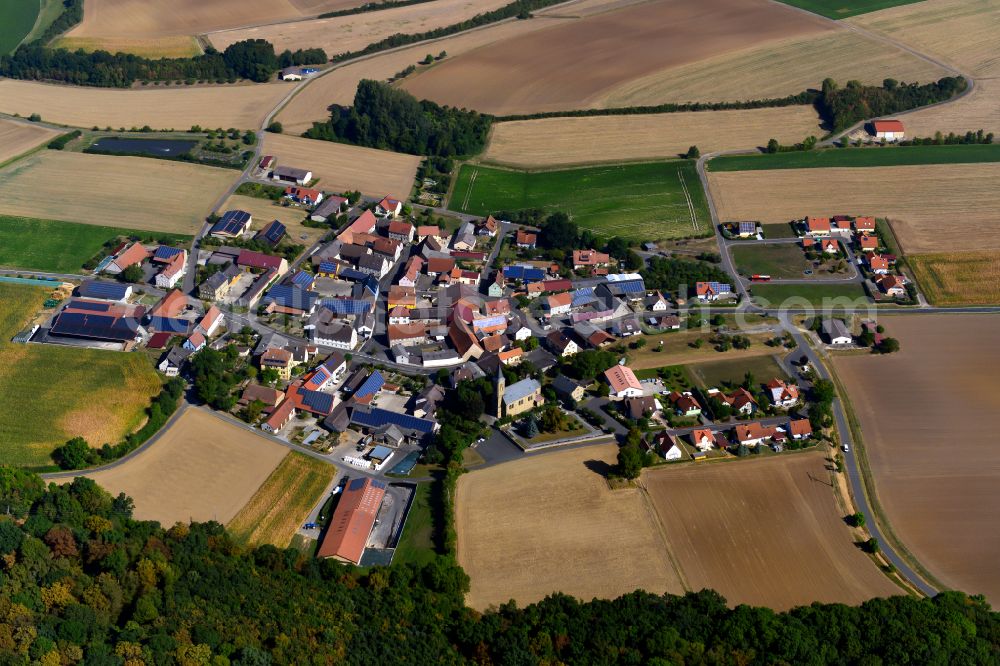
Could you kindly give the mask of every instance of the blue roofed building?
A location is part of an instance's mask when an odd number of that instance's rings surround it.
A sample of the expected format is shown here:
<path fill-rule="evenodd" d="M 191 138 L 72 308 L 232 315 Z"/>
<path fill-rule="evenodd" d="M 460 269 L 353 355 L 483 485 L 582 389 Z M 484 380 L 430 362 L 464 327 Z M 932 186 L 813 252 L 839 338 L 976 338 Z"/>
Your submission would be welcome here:
<path fill-rule="evenodd" d="M 517 280 L 526 283 L 537 282 L 545 279 L 545 271 L 539 268 L 528 266 L 517 265 L 513 266 L 505 266 L 503 270 L 504 278 L 508 280 Z"/>
<path fill-rule="evenodd" d="M 212 237 L 224 239 L 231 238 L 238 238 L 244 235 L 249 229 L 252 222 L 252 218 L 251 214 L 245 211 L 237 210 L 232 210 L 226 212 L 212 227 L 210 233 Z"/>
<path fill-rule="evenodd" d="M 291 279 L 291 284 L 292 284 L 302 289 L 307 290 L 311 289 L 315 280 L 315 276 L 312 274 L 305 271 L 298 271 Z"/>
<path fill-rule="evenodd" d="M 82 282 L 78 289 L 78 295 L 85 298 L 90 298 L 110 301 L 125 302 L 132 296 L 132 286 L 127 284 L 116 282 L 100 280 L 89 280 Z"/>
<path fill-rule="evenodd" d="M 192 321 L 176 318 L 157 316 L 151 316 L 148 323 L 148 328 L 155 331 L 173 333 L 181 335 L 188 335 L 193 329 L 194 325 Z"/>
<path fill-rule="evenodd" d="M 273 287 L 263 297 L 262 302 L 267 308 L 269 312 L 276 312 L 301 316 L 308 315 L 313 313 L 319 301 L 319 297 L 317 293 L 305 290 L 295 285 L 280 284 Z"/>
<path fill-rule="evenodd" d="M 369 301 L 355 299 L 337 298 L 327 298 L 320 301 L 320 307 L 324 308 L 341 317 L 348 316 L 364 316 L 372 309 L 373 303 Z"/>
<path fill-rule="evenodd" d="M 272 247 L 278 245 L 287 233 L 287 229 L 284 224 L 277 220 L 273 220 L 258 231 L 254 238 L 257 240 L 268 243 Z"/>
<path fill-rule="evenodd" d="M 153 254 L 151 261 L 159 263 L 169 263 L 171 259 L 177 255 L 184 253 L 185 250 L 169 246 L 160 245 Z"/>
<path fill-rule="evenodd" d="M 350 423 L 369 431 L 376 431 L 391 426 L 395 426 L 405 435 L 416 440 L 420 440 L 437 432 L 439 425 L 436 421 L 375 407 L 361 406 L 355 406 L 351 412 Z"/>
<path fill-rule="evenodd" d="M 382 374 L 377 369 L 363 381 L 364 382 L 354 391 L 353 396 L 355 400 L 366 400 L 378 393 L 385 384 L 385 380 Z"/>

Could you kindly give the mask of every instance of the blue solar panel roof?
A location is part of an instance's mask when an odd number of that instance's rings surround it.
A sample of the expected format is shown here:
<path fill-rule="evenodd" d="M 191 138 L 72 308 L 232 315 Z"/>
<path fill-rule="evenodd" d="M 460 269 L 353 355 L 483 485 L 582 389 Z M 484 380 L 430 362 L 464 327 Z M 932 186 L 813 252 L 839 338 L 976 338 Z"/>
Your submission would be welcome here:
<path fill-rule="evenodd" d="M 150 318 L 150 328 L 157 331 L 183 334 L 187 334 L 192 326 L 192 322 L 180 319 L 154 316 Z"/>
<path fill-rule="evenodd" d="M 354 394 L 357 398 L 362 398 L 375 393 L 379 391 L 385 383 L 384 378 L 379 371 L 376 370 L 361 384 Z"/>
<path fill-rule="evenodd" d="M 210 233 L 221 233 L 238 234 L 251 218 L 250 213 L 238 210 L 233 210 L 226 212 L 212 228 Z"/>
<path fill-rule="evenodd" d="M 111 304 L 107 303 L 84 301 L 75 299 L 70 301 L 67 307 L 79 310 L 86 310 L 96 312 L 106 312 L 111 308 Z"/>
<path fill-rule="evenodd" d="M 354 408 L 352 415 L 352 422 L 370 428 L 377 428 L 387 425 L 392 424 L 405 429 L 412 430 L 426 434 L 431 434 L 434 430 L 435 422 L 430 420 L 390 411 L 379 408 L 374 408 L 367 410 L 360 408 Z"/>
<path fill-rule="evenodd" d="M 582 288 L 575 291 L 572 296 L 572 307 L 576 308 L 595 300 L 595 298 L 592 287 L 585 287 L 587 288 Z"/>
<path fill-rule="evenodd" d="M 325 299 L 321 302 L 321 306 L 339 315 L 364 315 L 368 313 L 372 306 L 371 302 L 355 299 Z"/>
<path fill-rule="evenodd" d="M 153 254 L 153 259 L 162 260 L 168 260 L 177 255 L 182 253 L 183 249 L 167 246 L 160 245 Z"/>
<path fill-rule="evenodd" d="M 299 389 L 299 395 L 302 403 L 307 406 L 320 413 L 327 414 L 333 410 L 333 396 L 328 394 L 317 391 L 303 389 Z"/>
<path fill-rule="evenodd" d="M 292 281 L 293 284 L 306 289 L 312 286 L 315 278 L 312 274 L 302 271 L 300 271 L 293 276 Z"/>
<path fill-rule="evenodd" d="M 118 341 L 127 341 L 135 338 L 137 326 L 134 320 L 99 314 L 64 312 L 57 316 L 50 330 L 53 335 L 91 338 Z"/>
<path fill-rule="evenodd" d="M 313 292 L 307 291 L 295 285 L 276 285 L 269 290 L 264 298 L 264 302 L 273 302 L 280 306 L 294 308 L 302 310 L 311 310 L 318 295 Z"/>
<path fill-rule="evenodd" d="M 257 234 L 262 238 L 272 245 L 275 245 L 280 242 L 287 232 L 286 226 L 277 220 L 271 222 Z"/>
<path fill-rule="evenodd" d="M 545 273 L 542 269 L 526 266 L 518 266 L 505 266 L 503 270 L 505 278 L 527 282 L 541 281 L 545 278 Z"/>
<path fill-rule="evenodd" d="M 644 282 L 641 280 L 631 280 L 627 281 L 613 283 L 624 292 L 630 293 L 645 292 L 645 287 Z"/>
<path fill-rule="evenodd" d="M 339 272 L 339 277 L 348 280 L 362 281 L 370 275 L 352 268 L 344 268 Z"/>

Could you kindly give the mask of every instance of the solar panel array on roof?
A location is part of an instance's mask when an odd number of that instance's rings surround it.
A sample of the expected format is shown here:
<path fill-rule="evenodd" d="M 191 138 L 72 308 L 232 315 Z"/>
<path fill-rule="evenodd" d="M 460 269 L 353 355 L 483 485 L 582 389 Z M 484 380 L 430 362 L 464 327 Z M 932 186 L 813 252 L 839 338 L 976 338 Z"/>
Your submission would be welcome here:
<path fill-rule="evenodd" d="M 362 383 L 354 393 L 354 397 L 361 398 L 377 393 L 385 383 L 384 377 L 376 370 Z"/>
<path fill-rule="evenodd" d="M 572 295 L 572 308 L 580 307 L 597 299 L 595 299 L 592 286 L 575 290 Z"/>
<path fill-rule="evenodd" d="M 232 235 L 236 235 L 242 232 L 243 229 L 251 218 L 250 212 L 238 210 L 227 211 L 211 229 L 211 234 L 222 233 Z"/>
<path fill-rule="evenodd" d="M 544 280 L 545 273 L 542 269 L 525 266 L 505 266 L 503 270 L 504 277 L 508 279 L 519 280 L 526 282 L 532 282 Z"/>
<path fill-rule="evenodd" d="M 330 379 L 331 375 L 329 371 L 321 365 L 304 385 L 310 390 L 315 390 L 321 387 Z"/>
<path fill-rule="evenodd" d="M 112 305 L 109 303 L 81 300 L 73 299 L 67 304 L 67 309 L 78 310 L 85 310 L 95 312 L 106 312 L 111 309 Z"/>
<path fill-rule="evenodd" d="M 338 315 L 364 315 L 368 313 L 372 307 L 372 303 L 366 301 L 354 299 L 325 299 L 321 302 L 321 306 Z"/>
<path fill-rule="evenodd" d="M 58 336 L 79 337 L 121 342 L 132 340 L 136 337 L 138 325 L 134 320 L 105 315 L 80 312 L 63 312 L 58 315 L 53 322 L 50 330 L 51 334 Z"/>
<path fill-rule="evenodd" d="M 351 419 L 353 423 L 370 428 L 377 428 L 391 424 L 404 429 L 415 431 L 425 434 L 430 434 L 434 432 L 435 422 L 428 419 L 424 419 L 379 408 L 364 409 L 360 408 L 355 408 L 352 413 Z"/>
<path fill-rule="evenodd" d="M 298 309 L 307 311 L 311 310 L 318 296 L 316 293 L 308 291 L 294 285 L 276 285 L 269 290 L 264 298 L 265 302 L 273 302 L 279 306 Z"/>
<path fill-rule="evenodd" d="M 292 277 L 291 283 L 304 289 L 311 287 L 316 278 L 313 275 L 304 271 L 300 271 Z"/>
<path fill-rule="evenodd" d="M 127 296 L 130 289 L 130 285 L 107 281 L 90 280 L 82 283 L 78 289 L 80 296 L 92 298 L 101 298 L 115 300 L 124 300 Z"/>
<path fill-rule="evenodd" d="M 160 245 L 153 255 L 153 260 L 166 261 L 183 252 L 183 250 L 178 248 Z"/>
<path fill-rule="evenodd" d="M 287 232 L 286 226 L 277 220 L 273 220 L 257 234 L 257 237 L 262 239 L 272 245 L 277 245 L 283 239 Z"/>
<path fill-rule="evenodd" d="M 344 268 L 340 270 L 339 275 L 342 279 L 349 280 L 362 281 L 370 275 L 352 268 Z"/>
<path fill-rule="evenodd" d="M 315 412 L 323 414 L 329 414 L 333 408 L 333 396 L 322 392 L 304 389 L 299 389 L 298 393 L 301 403 Z"/>
<path fill-rule="evenodd" d="M 614 283 L 617 288 L 626 293 L 636 293 L 645 291 L 645 286 L 643 280 L 639 279 L 640 280 L 631 280 Z"/>
<path fill-rule="evenodd" d="M 176 318 L 160 317 L 154 316 L 150 318 L 149 326 L 152 330 L 182 334 L 188 334 L 193 325 L 190 321 Z"/>

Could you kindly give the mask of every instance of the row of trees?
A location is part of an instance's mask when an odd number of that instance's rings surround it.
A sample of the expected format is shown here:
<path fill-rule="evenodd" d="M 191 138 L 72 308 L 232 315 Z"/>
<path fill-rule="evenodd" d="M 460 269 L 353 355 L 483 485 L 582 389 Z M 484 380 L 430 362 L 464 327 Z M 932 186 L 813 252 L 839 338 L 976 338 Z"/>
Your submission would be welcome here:
<path fill-rule="evenodd" d="M 864 119 L 883 116 L 947 100 L 964 91 L 967 84 L 962 77 L 944 77 L 936 82 L 924 84 L 904 83 L 891 79 L 884 79 L 882 87 L 866 85 L 854 80 L 850 81 L 841 89 L 834 80 L 829 78 L 823 81 L 821 94 L 816 103 L 818 110 L 833 132 L 841 131 Z"/>
<path fill-rule="evenodd" d="M 353 105 L 349 107 L 333 105 L 330 121 L 315 124 L 305 134 L 310 138 L 342 142 L 412 154 L 445 157 L 474 154 L 483 150 L 491 122 L 490 116 L 440 105 L 426 100 L 420 101 L 405 91 L 393 88 L 387 83 L 363 79 L 358 85 Z"/>
<path fill-rule="evenodd" d="M 272 44 L 261 38 L 233 43 L 221 53 L 209 47 L 205 54 L 188 58 L 151 59 L 124 53 L 113 54 L 101 50 L 89 52 L 47 48 L 38 42 L 22 46 L 13 54 L 0 57 L 0 76 L 20 79 L 51 80 L 80 85 L 107 87 L 129 87 L 137 81 L 167 81 L 188 80 L 233 81 L 241 78 L 261 82 L 269 81 L 280 67 L 296 64 L 325 63 L 328 55 L 321 49 L 286 51 L 277 56 Z"/>
<path fill-rule="evenodd" d="M 715 264 L 704 261 L 655 256 L 650 258 L 648 266 L 641 271 L 647 288 L 669 292 L 678 291 L 684 289 L 692 293 L 695 283 L 699 281 L 716 281 L 724 283 L 730 282 L 729 275 Z M 691 293 L 686 293 L 679 296 L 687 296 Z"/>
<path fill-rule="evenodd" d="M 438 663 L 507 664 L 830 663 L 994 663 L 999 620 L 983 599 L 949 591 L 930 600 L 904 596 L 869 601 L 859 606 L 813 604 L 782 613 L 743 605 L 732 608 L 715 592 L 703 591 L 681 597 L 637 592 L 612 600 L 580 601 L 559 593 L 521 610 L 511 603 L 481 614 L 463 607 L 469 580 L 451 557 L 436 557 L 423 566 L 399 564 L 363 570 L 271 546 L 241 549 L 219 523 L 179 524 L 165 530 L 156 523 L 133 520 L 133 503 L 126 495 L 111 496 L 86 477 L 47 488 L 35 474 L 0 466 L 0 584 L 0 659 L 3 663 L 162 664 L 171 663 L 253 665 L 331 661 L 347 664 Z"/>

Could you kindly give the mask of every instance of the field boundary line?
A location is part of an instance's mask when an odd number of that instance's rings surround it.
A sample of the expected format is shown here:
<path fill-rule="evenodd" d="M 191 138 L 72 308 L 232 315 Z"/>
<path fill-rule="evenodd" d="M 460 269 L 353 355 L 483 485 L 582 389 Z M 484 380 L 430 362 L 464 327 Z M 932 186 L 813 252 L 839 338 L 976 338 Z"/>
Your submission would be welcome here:
<path fill-rule="evenodd" d="M 944 584 L 926 568 L 906 546 L 895 532 L 879 500 L 860 426 L 845 388 L 835 370 L 834 365 L 831 359 L 825 366 L 834 382 L 854 442 L 855 454 L 862 481 L 861 491 L 867 497 L 869 506 L 885 538 L 890 541 L 894 549 L 911 568 L 927 582 L 944 592 L 953 588 Z"/>
<path fill-rule="evenodd" d="M 685 181 L 682 169 L 678 169 L 677 172 L 678 179 L 682 189 L 691 219 L 693 229 L 696 233 L 700 231 L 700 226 L 698 222 L 697 217 L 689 191 Z"/>
<path fill-rule="evenodd" d="M 650 519 L 656 527 L 656 531 L 662 540 L 666 555 L 684 591 L 689 592 L 693 591 L 671 547 L 666 533 L 666 529 L 645 486 L 640 480 L 636 485 L 642 499 L 643 506 L 650 515 Z"/>

